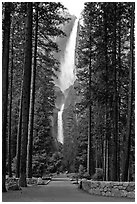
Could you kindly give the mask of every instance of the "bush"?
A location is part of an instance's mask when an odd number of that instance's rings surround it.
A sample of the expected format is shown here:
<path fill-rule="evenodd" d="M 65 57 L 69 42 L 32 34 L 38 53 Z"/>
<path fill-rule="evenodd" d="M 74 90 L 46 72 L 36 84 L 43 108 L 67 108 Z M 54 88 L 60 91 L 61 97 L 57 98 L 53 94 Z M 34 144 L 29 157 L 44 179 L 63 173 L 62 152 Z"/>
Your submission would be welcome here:
<path fill-rule="evenodd" d="M 89 180 L 90 178 L 91 180 L 91 177 L 88 172 L 85 172 L 82 177 Z"/>
<path fill-rule="evenodd" d="M 79 178 L 82 178 L 85 172 L 85 170 L 82 164 L 81 166 L 80 164 L 78 174 Z"/>
<path fill-rule="evenodd" d="M 96 168 L 96 173 L 92 176 L 92 180 L 99 181 L 103 180 L 103 169 L 99 168 Z"/>
<path fill-rule="evenodd" d="M 32 167 L 32 173 L 34 177 L 42 177 L 43 173 L 47 166 L 46 160 L 47 162 L 47 157 L 46 153 L 40 153 L 42 154 L 38 153 L 34 155 L 33 154 Z"/>

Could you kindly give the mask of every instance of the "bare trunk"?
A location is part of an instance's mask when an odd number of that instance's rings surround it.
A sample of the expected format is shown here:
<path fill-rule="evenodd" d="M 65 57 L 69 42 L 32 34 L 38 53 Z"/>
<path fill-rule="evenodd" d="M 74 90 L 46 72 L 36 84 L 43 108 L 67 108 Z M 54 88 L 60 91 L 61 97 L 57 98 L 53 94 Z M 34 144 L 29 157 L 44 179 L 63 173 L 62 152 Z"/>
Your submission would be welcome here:
<path fill-rule="evenodd" d="M 118 129 L 118 124 L 117 117 L 118 113 L 117 108 L 117 76 L 116 59 L 116 3 L 114 3 L 114 22 L 113 39 L 113 53 L 112 60 L 114 72 L 114 90 L 113 107 L 114 113 L 113 122 L 114 128 L 112 142 L 112 165 L 113 169 L 112 180 L 117 181 L 117 141 L 118 135 L 117 137 L 118 133 L 117 131 Z"/>
<path fill-rule="evenodd" d="M 32 71 L 32 76 L 31 87 L 30 108 L 29 120 L 28 137 L 28 142 L 27 161 L 28 163 L 27 162 L 27 167 L 28 173 L 27 171 L 28 177 L 28 178 L 32 178 L 32 161 L 33 145 L 33 131 L 34 115 L 34 111 L 35 95 L 35 88 L 36 72 L 37 55 L 37 43 L 38 27 L 38 5 L 37 3 L 36 12 L 36 19 L 35 36 L 35 40 L 34 61 L 34 65 Z"/>
<path fill-rule="evenodd" d="M 16 157 L 16 177 L 19 178 L 20 176 L 20 163 L 21 149 L 21 136 L 22 122 L 22 91 L 21 92 L 21 96 L 20 101 L 19 112 L 18 127 L 17 138 L 17 142 Z M 22 85 L 21 88 L 22 89 Z"/>
<path fill-rule="evenodd" d="M 108 146 L 109 142 L 108 144 L 109 126 L 109 121 L 108 121 L 109 119 L 108 114 L 109 110 L 108 101 L 108 50 L 107 46 L 108 42 L 107 29 L 107 10 L 104 5 L 104 9 L 104 35 L 104 39 L 105 53 L 104 51 L 105 59 L 105 72 L 106 72 L 105 76 L 106 80 L 105 95 L 105 121 L 106 125 L 105 130 L 105 142 L 104 146 L 105 150 L 104 155 L 105 159 L 104 157 L 104 180 L 108 181 L 108 157 L 109 153 L 108 150 Z"/>
<path fill-rule="evenodd" d="M 11 128 L 12 112 L 12 91 L 13 75 L 13 57 L 14 59 L 13 54 L 14 56 L 13 49 L 13 44 L 14 32 L 14 28 L 12 28 L 12 34 L 11 49 L 11 62 L 10 77 L 10 85 L 9 87 L 10 91 L 9 95 L 10 93 L 9 104 L 9 113 L 8 128 L 8 167 L 9 177 L 12 177 L 12 173 L 11 162 Z"/>
<path fill-rule="evenodd" d="M 117 103 L 118 101 L 117 109 L 118 107 L 117 121 L 121 122 L 120 121 L 120 104 L 121 106 L 120 101 L 120 80 L 121 74 L 120 76 L 121 71 L 120 73 L 121 69 L 121 3 L 119 3 L 118 12 L 118 17 L 119 21 L 118 28 L 118 68 L 119 68 L 118 72 L 117 76 L 118 74 L 118 99 Z M 118 137 L 117 152 L 117 169 L 118 181 L 120 181 L 120 151 L 121 153 L 120 148 L 120 123 L 118 123 Z"/>
<path fill-rule="evenodd" d="M 90 57 L 89 66 L 89 118 L 88 133 L 88 145 L 87 160 L 87 171 L 91 177 L 95 172 L 94 156 L 93 149 L 92 133 L 91 123 L 92 121 L 91 122 L 92 114 L 91 98 L 91 67 L 92 69 L 91 64 L 91 56 L 90 55 Z M 91 42 L 91 34 L 90 36 L 90 44 Z M 90 54 L 91 55 L 91 50 L 90 49 Z M 90 48 L 91 49 L 91 45 Z"/>
<path fill-rule="evenodd" d="M 24 65 L 24 69 L 22 93 L 22 129 L 21 148 L 21 159 L 20 178 L 20 184 L 22 187 L 26 187 L 27 186 L 26 177 L 26 169 L 27 151 L 28 133 L 29 112 L 30 94 L 30 90 L 31 72 L 32 52 L 32 3 L 28 2 L 30 3 L 27 3 L 27 13 L 26 32 L 26 39 L 25 46 Z"/>
<path fill-rule="evenodd" d="M 3 45 L 2 62 L 2 191 L 5 192 L 6 190 L 5 182 L 6 176 L 6 136 L 7 118 L 7 112 L 8 94 L 8 78 L 9 60 L 9 51 L 10 33 L 10 29 L 11 19 L 10 15 L 11 11 L 11 3 L 9 3 L 5 2 L 5 7 L 4 20 L 3 25 L 4 23 L 3 41 Z"/>

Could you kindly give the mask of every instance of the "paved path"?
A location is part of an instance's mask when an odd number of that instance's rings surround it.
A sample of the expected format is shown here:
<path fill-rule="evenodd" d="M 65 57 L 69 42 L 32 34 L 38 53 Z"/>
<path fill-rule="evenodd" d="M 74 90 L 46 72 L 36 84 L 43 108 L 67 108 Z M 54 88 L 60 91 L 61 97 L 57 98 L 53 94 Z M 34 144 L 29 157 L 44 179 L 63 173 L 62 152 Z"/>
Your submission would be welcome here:
<path fill-rule="evenodd" d="M 22 188 L 22 191 L 9 191 L 5 193 L 3 193 L 3 202 L 134 202 L 134 200 L 132 199 L 118 198 L 111 197 L 107 197 L 91 195 L 77 188 L 77 185 L 73 184 L 72 183 L 65 175 L 60 175 L 52 180 L 48 185 L 38 186 L 29 186 L 26 188 Z"/>

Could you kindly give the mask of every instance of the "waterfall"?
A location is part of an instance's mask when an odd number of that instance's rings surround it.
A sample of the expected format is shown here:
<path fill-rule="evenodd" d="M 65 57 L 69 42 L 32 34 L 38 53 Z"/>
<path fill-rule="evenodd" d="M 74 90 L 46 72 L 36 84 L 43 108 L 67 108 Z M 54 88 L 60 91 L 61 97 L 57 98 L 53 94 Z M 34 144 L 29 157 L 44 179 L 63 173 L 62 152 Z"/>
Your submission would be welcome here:
<path fill-rule="evenodd" d="M 61 63 L 60 70 L 61 72 L 59 76 L 60 84 L 60 86 L 59 86 L 62 91 L 63 92 L 71 86 L 74 82 L 76 78 L 75 73 L 75 51 L 77 35 L 78 19 L 76 19 L 73 26 L 72 31 L 68 40 L 67 43 L 63 59 L 62 58 Z M 64 108 L 64 103 L 61 107 L 60 111 L 58 113 L 58 135 L 57 140 L 61 143 L 63 144 L 64 139 L 63 132 L 63 123 L 62 116 Z"/>
<path fill-rule="evenodd" d="M 66 50 L 65 48 L 64 56 L 61 60 L 60 73 L 59 77 L 60 83 L 60 88 L 63 92 L 73 84 L 76 78 L 75 73 L 75 51 L 77 35 L 78 19 L 76 19 L 73 26 L 72 31 L 66 45 Z"/>
<path fill-rule="evenodd" d="M 63 138 L 64 140 L 63 133 L 63 123 L 62 116 L 64 108 L 64 103 L 61 107 L 60 111 L 58 113 L 58 138 L 57 138 L 59 142 L 63 144 Z"/>

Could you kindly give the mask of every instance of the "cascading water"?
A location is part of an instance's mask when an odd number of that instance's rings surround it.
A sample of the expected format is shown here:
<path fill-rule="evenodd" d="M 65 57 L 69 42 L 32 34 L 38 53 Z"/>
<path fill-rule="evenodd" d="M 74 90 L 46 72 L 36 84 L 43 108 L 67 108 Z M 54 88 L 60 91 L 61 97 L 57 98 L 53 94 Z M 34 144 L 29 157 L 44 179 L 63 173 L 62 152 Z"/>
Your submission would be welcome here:
<path fill-rule="evenodd" d="M 75 49 L 76 45 L 77 31 L 78 23 L 78 19 L 76 19 L 74 23 L 74 25 L 71 33 L 67 43 L 63 59 L 61 59 L 61 64 L 60 68 L 61 72 L 59 76 L 60 85 L 60 89 L 64 92 L 64 90 L 65 90 L 74 83 L 76 77 L 75 74 L 74 69 L 75 71 Z"/>
<path fill-rule="evenodd" d="M 67 88 L 68 89 L 74 82 L 76 78 L 75 73 L 75 53 L 76 41 L 77 35 L 78 19 L 76 19 L 74 23 L 74 25 L 71 33 L 67 43 L 64 55 L 64 57 L 61 61 L 60 72 L 61 70 L 60 76 L 59 74 L 60 88 L 62 90 L 63 94 Z M 62 143 L 62 145 L 64 140 L 63 131 L 63 120 L 62 116 L 64 108 L 64 103 L 61 107 L 60 111 L 58 113 L 58 138 L 57 136 L 58 141 Z"/>
<path fill-rule="evenodd" d="M 63 133 L 63 123 L 62 116 L 64 107 L 64 103 L 61 107 L 60 111 L 58 113 L 58 138 L 57 138 L 59 142 L 63 144 L 63 138 L 64 140 Z"/>

